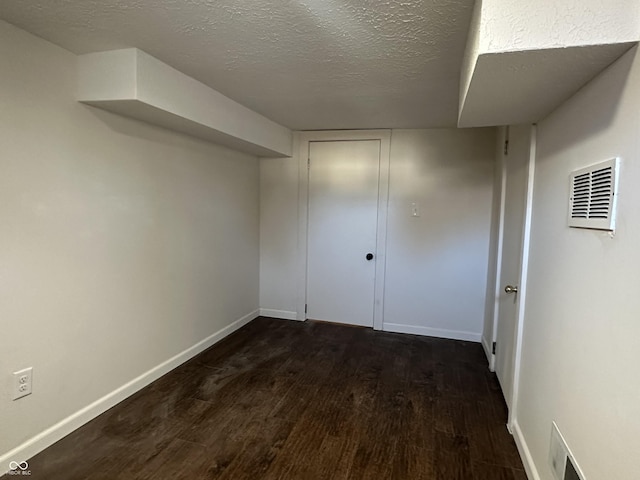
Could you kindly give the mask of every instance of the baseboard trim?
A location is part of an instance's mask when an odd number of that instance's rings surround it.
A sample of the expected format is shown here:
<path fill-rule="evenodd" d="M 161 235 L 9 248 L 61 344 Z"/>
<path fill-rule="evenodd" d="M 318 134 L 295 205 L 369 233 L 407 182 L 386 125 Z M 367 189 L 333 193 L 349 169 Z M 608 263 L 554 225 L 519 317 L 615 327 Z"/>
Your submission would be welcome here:
<path fill-rule="evenodd" d="M 527 477 L 530 480 L 542 480 L 538 472 L 527 444 L 521 429 L 516 419 L 512 425 L 513 437 L 524 466 Z"/>
<path fill-rule="evenodd" d="M 486 337 L 482 336 L 481 343 L 485 352 L 488 362 L 490 371 L 493 372 L 495 371 L 495 356 L 492 351 L 493 350 L 490 342 Z"/>
<path fill-rule="evenodd" d="M 451 330 L 428 327 L 389 323 L 384 322 L 382 330 L 388 332 L 412 334 L 418 335 L 435 337 L 447 339 L 471 341 L 473 342 L 480 343 L 481 339 L 481 334 L 477 333 Z"/>
<path fill-rule="evenodd" d="M 260 308 L 260 316 L 282 319 L 291 320 L 298 320 L 296 312 L 292 311 L 287 311 L 271 309 Z"/>
<path fill-rule="evenodd" d="M 64 419 L 40 433 L 8 452 L 0 456 L 0 476 L 7 473 L 9 462 L 14 461 L 21 462 L 27 460 L 104 412 L 180 365 L 213 345 L 259 316 L 260 311 L 256 310 L 242 317 L 199 342 L 167 360 Z"/>

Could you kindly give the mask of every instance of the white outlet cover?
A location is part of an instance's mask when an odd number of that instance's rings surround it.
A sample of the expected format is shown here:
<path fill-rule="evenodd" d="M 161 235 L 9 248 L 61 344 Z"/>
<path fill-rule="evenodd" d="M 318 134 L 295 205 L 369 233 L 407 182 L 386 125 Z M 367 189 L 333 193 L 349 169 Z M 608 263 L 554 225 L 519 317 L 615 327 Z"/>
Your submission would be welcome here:
<path fill-rule="evenodd" d="M 15 400 L 31 394 L 32 392 L 32 375 L 33 369 L 34 368 L 30 367 L 19 371 L 13 372 L 13 392 L 12 399 Z"/>

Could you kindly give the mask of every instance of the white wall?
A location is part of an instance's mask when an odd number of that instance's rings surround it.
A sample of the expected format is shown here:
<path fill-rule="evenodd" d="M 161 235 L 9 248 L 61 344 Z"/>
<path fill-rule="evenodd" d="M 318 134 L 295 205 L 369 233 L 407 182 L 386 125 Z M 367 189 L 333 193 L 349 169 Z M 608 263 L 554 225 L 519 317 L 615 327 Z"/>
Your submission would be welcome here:
<path fill-rule="evenodd" d="M 4 342 L 0 354 L 0 456 L 61 420 L 247 315 L 258 309 L 259 227 L 259 166 L 256 158 L 79 104 L 75 99 L 76 55 L 0 21 L 0 61 L 4 66 L 0 80 L 0 141 L 2 147 L 0 185 L 0 331 Z M 34 366 L 34 394 L 17 401 L 10 401 L 11 372 L 29 366 Z"/>
<path fill-rule="evenodd" d="M 479 341 L 483 326 L 490 230 L 495 142 L 495 131 L 491 129 L 466 130 L 439 129 L 435 130 L 392 130 L 387 256 L 384 303 L 385 329 L 469 339 Z M 261 159 L 261 307 L 290 318 L 295 314 L 297 293 L 298 159 Z M 421 210 L 420 218 L 410 217 L 410 202 L 418 202 Z"/>
<path fill-rule="evenodd" d="M 298 227 L 297 223 L 298 207 L 298 159 L 294 158 L 260 158 L 260 299 L 261 315 L 274 316 L 278 318 L 296 319 L 297 293 L 297 273 L 296 256 L 298 241 Z M 294 153 L 299 151 L 299 133 L 294 133 Z"/>
<path fill-rule="evenodd" d="M 637 378 L 640 361 L 640 189 L 636 188 L 640 181 L 640 60 L 636 47 L 538 125 L 538 136 L 528 283 L 519 398 L 516 408 L 516 434 L 528 449 L 538 476 L 544 480 L 553 479 L 547 463 L 552 420 L 557 422 L 587 479 L 633 480 L 638 478 L 637 454 L 640 449 L 640 383 Z M 568 176 L 572 170 L 616 156 L 622 160 L 617 229 L 614 237 L 605 232 L 567 228 Z"/>
<path fill-rule="evenodd" d="M 387 257 L 384 302 L 384 329 L 479 341 L 483 327 L 492 203 L 495 142 L 495 129 L 434 129 L 430 130 L 396 130 L 392 132 L 391 153 L 389 213 L 387 225 Z M 411 202 L 419 203 L 420 217 L 411 217 Z"/>

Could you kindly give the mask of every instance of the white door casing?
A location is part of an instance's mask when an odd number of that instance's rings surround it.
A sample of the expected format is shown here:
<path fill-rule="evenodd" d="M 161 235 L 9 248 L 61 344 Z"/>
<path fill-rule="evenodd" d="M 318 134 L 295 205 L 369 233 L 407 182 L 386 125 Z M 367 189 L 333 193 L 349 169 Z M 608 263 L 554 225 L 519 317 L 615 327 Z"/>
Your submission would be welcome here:
<path fill-rule="evenodd" d="M 524 125 L 509 128 L 509 152 L 505 159 L 505 201 L 503 223 L 503 235 L 499 277 L 501 285 L 498 295 L 498 311 L 495 337 L 496 345 L 495 369 L 509 410 L 510 424 L 517 391 L 517 383 L 519 370 L 520 346 L 526 289 L 526 276 L 530 219 L 530 197 L 532 190 L 534 158 L 535 154 L 535 127 Z M 518 291 L 514 291 L 507 287 L 514 287 Z"/>
<path fill-rule="evenodd" d="M 310 141 L 309 148 L 308 259 L 307 264 L 307 317 L 311 319 L 373 327 L 377 221 L 380 151 L 380 140 Z"/>
<path fill-rule="evenodd" d="M 301 320 L 308 318 L 305 309 L 307 303 L 308 239 L 309 174 L 308 163 L 310 145 L 315 142 L 362 141 L 377 140 L 379 145 L 379 170 L 377 204 L 377 213 L 375 249 L 375 261 L 367 262 L 373 265 L 374 274 L 373 309 L 373 325 L 374 329 L 382 330 L 383 317 L 384 276 L 386 257 L 386 235 L 388 200 L 389 174 L 390 130 L 364 130 L 360 131 L 332 131 L 300 132 L 300 147 L 298 153 L 299 176 L 298 221 L 298 285 L 297 318 Z"/>

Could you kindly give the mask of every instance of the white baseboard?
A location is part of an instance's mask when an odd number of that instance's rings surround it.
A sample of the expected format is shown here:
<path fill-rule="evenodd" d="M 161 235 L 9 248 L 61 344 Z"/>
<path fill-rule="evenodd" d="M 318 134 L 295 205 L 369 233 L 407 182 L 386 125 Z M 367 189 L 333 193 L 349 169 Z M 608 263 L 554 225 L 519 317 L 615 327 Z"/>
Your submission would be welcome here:
<path fill-rule="evenodd" d="M 388 323 L 384 322 L 382 330 L 384 331 L 398 333 L 403 333 L 412 334 L 435 337 L 447 339 L 462 340 L 470 341 L 480 343 L 482 334 L 478 333 L 441 329 L 435 328 L 409 325 Z"/>
<path fill-rule="evenodd" d="M 91 420 L 172 370 L 216 343 L 259 316 L 259 310 L 255 310 L 237 320 L 208 337 L 160 364 L 120 387 L 57 423 L 8 452 L 0 456 L 0 475 L 7 473 L 9 462 L 15 461 L 20 462 L 27 460 Z"/>
<path fill-rule="evenodd" d="M 260 308 L 260 316 L 290 320 L 297 320 L 297 313 L 293 311 L 287 311 L 271 309 Z"/>
<path fill-rule="evenodd" d="M 512 425 L 511 428 L 516 445 L 524 466 L 527 477 L 530 480 L 542 480 L 538 472 L 527 444 L 517 420 L 515 420 Z"/>
<path fill-rule="evenodd" d="M 491 343 L 487 338 L 483 336 L 481 340 L 482 345 L 489 364 L 489 370 L 493 373 L 495 370 L 495 356 L 492 352 L 492 347 Z"/>

